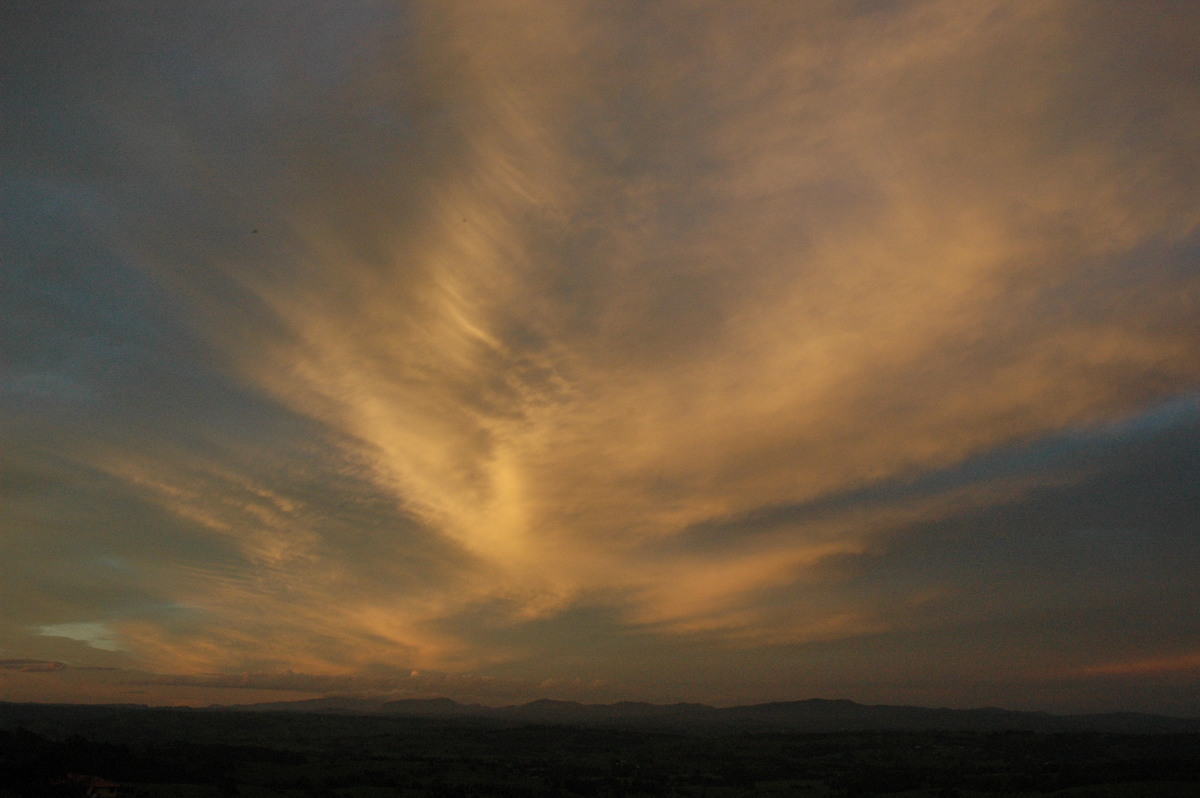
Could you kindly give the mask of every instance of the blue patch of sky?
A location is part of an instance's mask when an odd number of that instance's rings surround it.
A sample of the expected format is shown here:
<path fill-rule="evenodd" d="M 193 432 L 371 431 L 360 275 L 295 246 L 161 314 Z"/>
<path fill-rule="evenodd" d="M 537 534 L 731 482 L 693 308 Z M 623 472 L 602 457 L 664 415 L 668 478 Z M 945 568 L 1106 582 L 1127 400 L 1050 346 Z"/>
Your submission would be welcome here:
<path fill-rule="evenodd" d="M 71 186 L 48 186 L 29 183 L 11 187 L 0 199 L 0 214 L 10 221 L 1 235 L 7 262 L 0 280 L 0 328 L 3 332 L 4 371 L 0 379 L 9 399 L 25 385 L 42 401 L 47 386 L 60 385 L 63 399 L 92 397 L 105 385 L 128 377 L 128 372 L 147 359 L 164 333 L 161 302 L 140 279 L 127 268 L 90 229 L 79 208 L 91 200 L 80 195 L 87 192 Z"/>
<path fill-rule="evenodd" d="M 1177 431 L 1200 428 L 1200 392 L 1192 392 L 1164 401 L 1118 421 L 1076 427 L 1033 441 L 984 453 L 951 467 L 883 481 L 805 502 L 763 507 L 741 515 L 718 518 L 693 525 L 664 546 L 696 553 L 717 552 L 746 544 L 757 537 L 770 534 L 781 527 L 854 509 L 876 507 L 918 499 L 999 480 L 1081 472 L 1107 464 L 1114 454 L 1135 452 L 1171 438 Z"/>
<path fill-rule="evenodd" d="M 0 405 L 16 411 L 38 414 L 65 407 L 74 411 L 126 413 L 164 410 L 181 403 L 203 415 L 237 406 L 260 418 L 267 403 L 222 371 L 219 361 L 185 324 L 188 317 L 176 299 L 123 257 L 110 241 L 103 194 L 85 184 L 27 178 L 8 180 L 0 197 L 0 249 L 6 256 L 0 275 Z"/>

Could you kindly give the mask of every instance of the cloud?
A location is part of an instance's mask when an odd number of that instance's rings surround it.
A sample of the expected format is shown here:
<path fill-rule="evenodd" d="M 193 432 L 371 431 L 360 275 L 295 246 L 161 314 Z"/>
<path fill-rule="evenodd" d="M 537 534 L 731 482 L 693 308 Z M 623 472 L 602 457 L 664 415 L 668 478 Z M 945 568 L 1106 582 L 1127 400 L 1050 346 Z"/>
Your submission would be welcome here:
<path fill-rule="evenodd" d="M 50 637 L 61 637 L 82 642 L 90 647 L 110 651 L 119 651 L 124 648 L 123 644 L 118 640 L 113 629 L 108 624 L 93 622 L 75 622 L 42 626 L 36 630 L 38 634 Z"/>
<path fill-rule="evenodd" d="M 0 670 L 17 671 L 25 673 L 44 673 L 61 671 L 67 667 L 65 663 L 53 661 L 26 659 L 8 659 L 0 661 Z"/>
<path fill-rule="evenodd" d="M 555 644 L 586 650 L 588 611 L 600 613 L 616 647 L 636 648 L 647 684 L 657 678 L 649 638 L 671 653 L 693 643 L 731 664 L 748 655 L 927 631 L 982 646 L 992 615 L 1024 619 L 1028 600 L 1087 606 L 1077 582 L 1055 595 L 1017 555 L 1036 550 L 1045 569 L 1123 545 L 1116 531 L 1089 550 L 1071 513 L 1106 503 L 1099 485 L 1118 491 L 1128 538 L 1162 542 L 1196 498 L 1181 481 L 1113 463 L 1106 447 L 1193 472 L 1160 430 L 1191 430 L 1190 410 L 1162 411 L 1200 387 L 1198 141 L 1194 13 L 1178 6 L 926 2 L 867 9 L 835 5 L 719 4 L 352 4 L 337 16 L 307 2 L 269 10 L 157 8 L 140 16 L 85 11 L 62 26 L 28 13 L 15 182 L 25 233 L 15 244 L 33 266 L 12 277 L 10 326 L 25 325 L 0 394 L 14 445 L 0 464 L 0 486 L 13 503 L 22 595 L 40 595 L 22 628 L 67 629 L 86 606 L 139 667 L 172 674 L 301 672 L 345 680 L 379 665 L 462 674 L 527 668 Z M 1132 512 L 1139 499 L 1115 483 L 1127 475 L 1174 498 L 1161 517 Z M 61 555 L 42 549 L 36 539 L 64 541 Z"/>

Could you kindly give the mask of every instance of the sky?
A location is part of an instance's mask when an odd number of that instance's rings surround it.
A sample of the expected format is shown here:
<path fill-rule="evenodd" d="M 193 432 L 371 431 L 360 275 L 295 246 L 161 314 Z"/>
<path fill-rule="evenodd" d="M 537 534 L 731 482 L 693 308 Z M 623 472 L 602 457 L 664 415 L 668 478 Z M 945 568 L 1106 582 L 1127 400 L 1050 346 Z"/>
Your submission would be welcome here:
<path fill-rule="evenodd" d="M 537 698 L 738 704 L 819 697 L 929 706 L 1200 714 L 1200 47 L 1200 3 L 1039 0 L 393 2 L 0 0 L 0 700 L 209 705 L 340 695 L 449 698 L 498 706 Z"/>

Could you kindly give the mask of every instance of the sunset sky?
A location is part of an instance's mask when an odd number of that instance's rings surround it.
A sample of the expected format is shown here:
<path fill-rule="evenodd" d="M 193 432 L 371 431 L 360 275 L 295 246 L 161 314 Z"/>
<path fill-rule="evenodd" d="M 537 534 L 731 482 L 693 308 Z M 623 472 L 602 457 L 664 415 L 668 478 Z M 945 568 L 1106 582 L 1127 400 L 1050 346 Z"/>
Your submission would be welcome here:
<path fill-rule="evenodd" d="M 393 2 L 305 0 L 0 2 L 0 700 L 209 704 L 345 695 L 449 698 L 498 705 L 540 698 L 730 704 L 823 697 L 874 703 L 1200 714 L 1200 2 L 1003 0 Z"/>

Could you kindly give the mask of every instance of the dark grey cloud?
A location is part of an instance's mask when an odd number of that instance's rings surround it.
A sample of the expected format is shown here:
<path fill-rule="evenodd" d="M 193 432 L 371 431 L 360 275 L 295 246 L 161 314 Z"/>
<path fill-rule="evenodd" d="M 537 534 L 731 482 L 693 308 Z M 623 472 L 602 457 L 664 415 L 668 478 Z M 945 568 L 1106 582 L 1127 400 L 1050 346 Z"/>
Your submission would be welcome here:
<path fill-rule="evenodd" d="M 55 672 L 67 668 L 63 662 L 26 659 L 7 659 L 0 661 L 0 669 L 32 673 Z"/>

